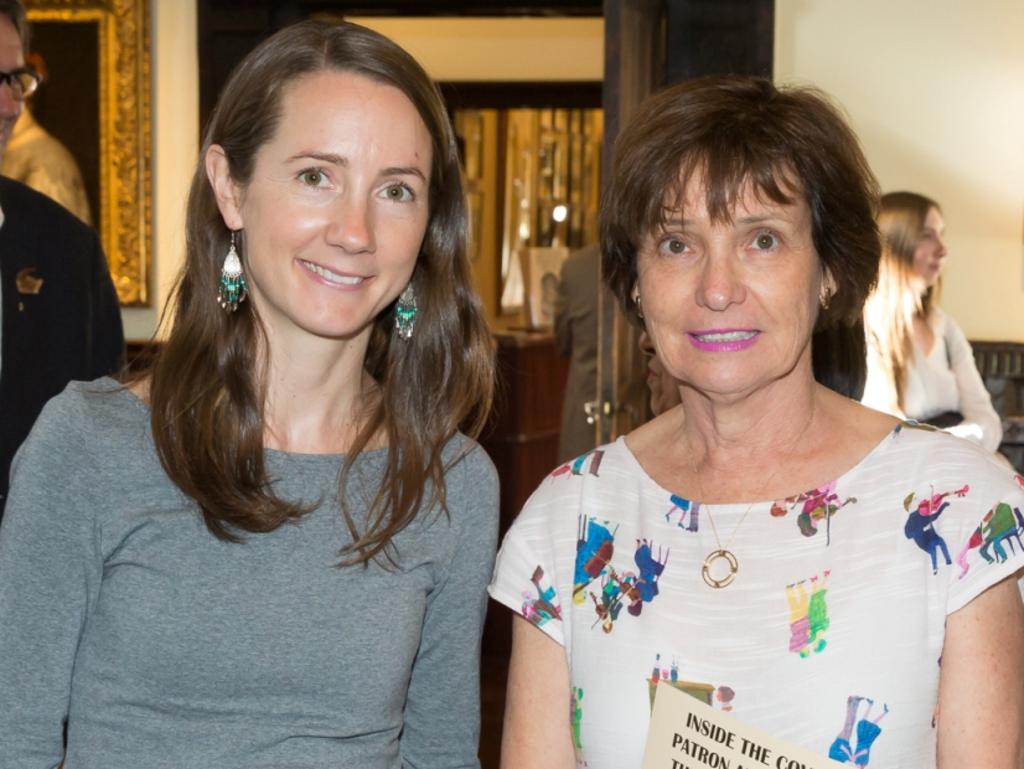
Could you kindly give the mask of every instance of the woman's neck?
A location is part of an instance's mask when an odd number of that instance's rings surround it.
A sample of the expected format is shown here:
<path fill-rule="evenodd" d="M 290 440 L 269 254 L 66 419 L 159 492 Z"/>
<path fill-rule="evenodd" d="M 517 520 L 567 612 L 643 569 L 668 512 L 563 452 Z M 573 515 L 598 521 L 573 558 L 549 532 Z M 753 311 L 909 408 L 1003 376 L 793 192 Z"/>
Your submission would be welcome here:
<path fill-rule="evenodd" d="M 355 437 L 363 426 L 378 392 L 377 385 L 364 370 L 364 364 L 370 330 L 350 340 L 323 339 L 304 334 L 290 340 L 268 339 L 269 361 L 265 369 L 267 378 L 264 413 L 265 441 L 268 447 L 299 453 L 344 453 L 350 448 Z"/>
<path fill-rule="evenodd" d="M 662 486 L 699 501 L 712 503 L 745 502 L 780 499 L 832 481 L 850 469 L 896 425 L 897 419 L 867 409 L 816 383 L 808 372 L 795 381 L 779 380 L 749 395 L 731 400 L 712 398 L 684 387 L 682 408 L 674 409 L 631 434 L 626 442 L 649 475 Z"/>
<path fill-rule="evenodd" d="M 749 468 L 750 472 L 760 472 L 757 465 L 774 466 L 780 449 L 792 454 L 792 448 L 805 441 L 811 433 L 820 407 L 819 387 L 808 377 L 810 381 L 795 383 L 780 380 L 735 400 L 713 398 L 689 388 L 683 388 L 683 411 L 686 415 L 675 441 L 684 447 L 694 470 L 701 473 L 735 472 L 738 467 Z"/>

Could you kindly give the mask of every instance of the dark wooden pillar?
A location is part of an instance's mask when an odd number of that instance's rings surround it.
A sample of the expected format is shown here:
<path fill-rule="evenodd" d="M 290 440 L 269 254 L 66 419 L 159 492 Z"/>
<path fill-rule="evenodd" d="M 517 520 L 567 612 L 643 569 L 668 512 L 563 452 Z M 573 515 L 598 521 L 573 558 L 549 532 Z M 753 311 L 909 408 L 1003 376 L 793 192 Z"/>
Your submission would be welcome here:
<path fill-rule="evenodd" d="M 602 166 L 602 185 L 612 166 L 612 147 L 622 125 L 626 124 L 642 101 L 662 84 L 665 70 L 665 3 L 661 0 L 606 0 L 604 4 L 605 36 L 605 72 L 603 102 L 605 127 Z M 636 375 L 645 367 L 637 342 L 638 330 L 627 321 L 607 293 L 602 292 L 599 298 L 599 354 L 598 367 L 599 389 L 602 406 L 599 420 L 600 442 L 606 442 L 642 423 L 646 416 L 644 379 Z"/>
<path fill-rule="evenodd" d="M 612 145 L 620 130 L 644 98 L 659 87 L 710 74 L 772 75 L 775 0 L 605 0 L 605 77 L 603 101 L 605 115 L 604 182 L 611 172 Z M 639 329 L 631 324 L 617 306 L 601 305 L 600 310 L 600 353 L 598 374 L 602 404 L 601 439 L 604 443 L 631 430 L 647 419 L 646 362 L 638 347 Z"/>
<path fill-rule="evenodd" d="M 666 0 L 666 58 L 663 82 L 669 84 L 706 75 L 727 74 L 773 76 L 774 0 Z"/>

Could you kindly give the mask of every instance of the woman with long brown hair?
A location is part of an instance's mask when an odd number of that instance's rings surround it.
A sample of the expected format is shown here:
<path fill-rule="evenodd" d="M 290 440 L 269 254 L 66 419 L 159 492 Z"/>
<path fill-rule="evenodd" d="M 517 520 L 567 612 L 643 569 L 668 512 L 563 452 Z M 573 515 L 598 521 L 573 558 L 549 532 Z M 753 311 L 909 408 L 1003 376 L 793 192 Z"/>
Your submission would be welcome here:
<path fill-rule="evenodd" d="M 0 765 L 106 767 L 477 767 L 479 639 L 496 534 L 497 494 L 494 467 L 470 438 L 487 414 L 492 386 L 492 352 L 465 256 L 465 215 L 454 136 L 437 90 L 411 57 L 387 39 L 358 25 L 303 23 L 280 32 L 248 55 L 232 76 L 208 125 L 188 204 L 187 259 L 175 291 L 170 336 L 150 372 L 121 386 L 110 380 L 74 386 L 50 404 L 18 457 L 0 547 Z"/>
<path fill-rule="evenodd" d="M 942 269 L 947 255 L 942 210 L 936 201 L 914 192 L 895 192 L 882 195 L 878 221 L 882 245 L 878 283 L 865 305 L 868 346 L 868 374 L 863 401 L 868 406 L 900 416 L 926 422 L 994 450 L 1000 445 L 1002 425 L 976 367 L 971 347 L 961 329 L 937 304 Z"/>

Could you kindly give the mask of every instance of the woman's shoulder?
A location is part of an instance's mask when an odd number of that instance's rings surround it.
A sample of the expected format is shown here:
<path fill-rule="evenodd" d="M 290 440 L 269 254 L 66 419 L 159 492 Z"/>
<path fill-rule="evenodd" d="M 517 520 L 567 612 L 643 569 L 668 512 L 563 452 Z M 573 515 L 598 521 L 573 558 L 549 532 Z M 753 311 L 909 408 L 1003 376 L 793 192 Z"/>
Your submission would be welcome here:
<path fill-rule="evenodd" d="M 620 437 L 616 441 L 599 446 L 555 467 L 541 481 L 525 504 L 521 516 L 546 516 L 551 509 L 563 517 L 568 509 L 577 509 L 587 505 L 587 500 L 598 497 L 605 503 L 616 496 L 634 494 L 638 483 L 643 483 L 646 476 L 627 446 L 624 438 Z"/>
<path fill-rule="evenodd" d="M 444 446 L 442 456 L 446 469 L 445 477 L 448 484 L 497 485 L 498 479 L 496 467 L 488 454 L 478 442 L 458 431 Z"/>
<path fill-rule="evenodd" d="M 951 568 L 946 613 L 957 610 L 989 587 L 1019 571 L 1024 565 L 1024 550 L 1021 546 L 1024 526 L 1024 476 L 1014 471 L 1002 457 L 970 441 L 939 431 L 914 425 L 905 425 L 893 441 L 901 442 L 907 453 L 897 457 L 889 471 L 891 481 L 881 488 L 893 491 L 893 502 L 899 499 L 908 516 L 904 522 L 904 534 L 920 547 L 933 547 L 928 543 L 942 540 L 948 548 L 945 563 L 955 562 L 955 568 Z"/>
<path fill-rule="evenodd" d="M 929 323 L 934 333 L 946 343 L 953 337 L 959 337 L 966 338 L 961 328 L 954 318 L 946 313 L 940 306 L 936 305 L 930 309 L 929 316 Z"/>
<path fill-rule="evenodd" d="M 1024 487 L 1024 478 L 1016 474 L 1004 458 L 975 443 L 922 423 L 909 420 L 899 423 L 887 439 L 889 446 L 883 459 L 891 470 L 898 468 L 907 481 L 946 483 L 952 479 L 961 479 L 967 483 L 973 483 L 980 488 L 1012 489 Z"/>
<path fill-rule="evenodd" d="M 934 332 L 947 348 L 947 354 L 956 357 L 957 353 L 964 351 L 971 354 L 971 346 L 963 330 L 954 318 L 944 312 L 941 308 L 936 306 L 932 308 L 931 324 Z"/>
<path fill-rule="evenodd" d="M 71 439 L 75 434 L 80 434 L 92 444 L 113 433 L 117 433 L 128 423 L 137 425 L 141 422 L 148 425 L 148 408 L 122 384 L 109 377 L 104 377 L 91 381 L 71 381 L 65 389 L 46 404 L 35 424 L 30 437 L 37 439 L 55 437 L 61 440 Z"/>
<path fill-rule="evenodd" d="M 28 484 L 45 491 L 55 478 L 60 478 L 62 490 L 100 489 L 100 478 L 123 485 L 124 478 L 152 458 L 151 443 L 147 444 L 149 424 L 146 407 L 112 378 L 103 378 L 89 382 L 74 381 L 47 403 L 15 458 L 11 478 L 20 477 L 19 485 L 23 488 Z"/>
<path fill-rule="evenodd" d="M 484 448 L 471 438 L 461 433 L 456 433 L 445 445 L 442 452 L 442 459 L 444 463 L 444 475 L 446 506 L 456 523 L 473 525 L 497 520 L 499 483 L 496 467 Z"/>

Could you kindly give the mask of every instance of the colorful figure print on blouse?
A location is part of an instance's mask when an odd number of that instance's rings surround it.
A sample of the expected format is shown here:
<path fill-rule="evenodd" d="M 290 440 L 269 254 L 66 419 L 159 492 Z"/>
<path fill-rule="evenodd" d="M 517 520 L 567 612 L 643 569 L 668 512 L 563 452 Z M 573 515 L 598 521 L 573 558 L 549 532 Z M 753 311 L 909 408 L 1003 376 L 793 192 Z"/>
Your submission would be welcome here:
<path fill-rule="evenodd" d="M 522 616 L 536 626 L 541 627 L 551 620 L 562 620 L 561 611 L 555 590 L 547 579 L 543 568 L 538 564 L 531 577 L 531 581 L 534 587 L 534 591 L 523 591 L 522 596 L 524 600 L 521 609 Z"/>
<path fill-rule="evenodd" d="M 574 747 L 577 752 L 582 751 L 581 732 L 581 726 L 583 714 L 582 702 L 584 694 L 583 689 L 578 687 L 572 686 L 571 712 L 570 710 L 571 719 L 572 733 Z"/>
<path fill-rule="evenodd" d="M 670 497 L 671 506 L 665 515 L 666 522 L 671 522 L 672 515 L 678 512 L 678 519 L 676 523 L 678 528 L 691 532 L 696 533 L 699 527 L 699 515 L 700 503 L 695 501 L 688 500 L 673 493 Z"/>
<path fill-rule="evenodd" d="M 610 633 L 624 605 L 628 602 L 627 611 L 634 616 L 640 616 L 644 603 L 650 603 L 659 594 L 658 581 L 668 560 L 669 549 L 658 546 L 656 552 L 653 543 L 645 539 L 637 540 L 633 560 L 636 570 L 617 570 L 612 564 L 615 548 L 614 531 L 609 531 L 607 522 L 602 522 L 593 517 L 580 516 L 574 577 L 573 602 L 579 604 L 585 601 L 589 586 L 596 582 L 600 584 L 600 592 L 588 591 L 598 618 L 594 624 L 600 623 L 604 632 Z"/>
<path fill-rule="evenodd" d="M 607 521 L 602 522 L 595 518 L 581 515 L 579 519 L 574 577 L 573 602 L 581 605 L 585 600 L 585 590 L 588 585 L 603 574 L 610 563 L 614 552 L 614 531 L 609 530 Z"/>
<path fill-rule="evenodd" d="M 723 712 L 729 712 L 733 710 L 732 702 L 735 697 L 735 691 L 729 686 L 722 685 L 716 689 L 714 698 Z"/>
<path fill-rule="evenodd" d="M 945 541 L 935 527 L 935 523 L 945 510 L 950 506 L 949 497 L 964 498 L 969 491 L 969 485 L 965 485 L 955 490 L 931 494 L 918 501 L 913 491 L 903 499 L 903 509 L 909 513 L 904 529 L 905 536 L 913 541 L 919 548 L 930 556 L 933 575 L 938 573 L 937 555 L 941 549 L 946 565 L 951 565 L 950 555 Z"/>
<path fill-rule="evenodd" d="M 580 456 L 560 466 L 550 473 L 550 477 L 554 478 L 562 476 L 570 477 L 575 476 L 579 476 L 587 472 L 595 477 L 599 477 L 599 469 L 604 453 L 602 449 L 596 449 Z"/>
<path fill-rule="evenodd" d="M 656 557 L 651 544 L 647 539 L 638 540 L 633 560 L 639 572 L 630 570 L 619 573 L 613 566 L 608 566 L 607 573 L 600 578 L 601 590 L 600 596 L 591 591 L 590 596 L 593 601 L 597 618 L 594 625 L 600 624 L 605 633 L 611 632 L 624 604 L 628 601 L 627 612 L 634 617 L 640 617 L 644 603 L 650 603 L 659 593 L 658 580 L 668 560 L 669 549 L 658 547 Z"/>
<path fill-rule="evenodd" d="M 803 658 L 822 652 L 828 644 L 824 636 L 830 623 L 826 601 L 827 583 L 831 572 L 827 569 L 821 578 L 816 575 L 810 578 L 810 592 L 807 587 L 808 579 L 786 586 L 786 595 L 789 611 L 791 636 L 789 650 Z"/>
<path fill-rule="evenodd" d="M 872 720 L 871 715 L 875 701 L 859 696 L 850 696 L 847 700 L 846 714 L 843 728 L 830 747 L 827 757 L 844 764 L 852 764 L 862 768 L 869 765 L 871 748 L 882 731 L 879 724 L 889 711 L 888 705 L 883 705 L 882 709 Z M 866 703 L 866 708 L 858 721 L 858 714 L 862 703 Z M 856 746 L 851 744 L 856 723 Z"/>
<path fill-rule="evenodd" d="M 980 524 L 969 537 L 967 542 L 958 554 L 956 560 L 960 568 L 959 579 L 965 577 L 970 568 L 968 553 L 976 548 L 986 563 L 990 564 L 1004 562 L 1008 557 L 1003 543 L 1013 547 L 1012 542 L 1016 541 L 1017 547 L 1024 548 L 1020 538 L 1024 531 L 1024 517 L 1019 509 L 1001 501 L 984 515 Z"/>
<path fill-rule="evenodd" d="M 710 683 L 682 680 L 679 673 L 679 666 L 677 660 L 673 657 L 669 667 L 662 667 L 660 652 L 656 657 L 652 672 L 648 679 L 649 701 L 652 712 L 657 685 L 668 685 L 701 701 L 710 706 L 714 706 L 716 701 L 722 711 L 731 711 L 733 707 L 732 702 L 735 697 L 735 691 L 729 686 L 716 686 Z"/>
<path fill-rule="evenodd" d="M 830 520 L 839 510 L 849 504 L 858 502 L 855 497 L 850 497 L 840 503 L 835 480 L 826 485 L 786 499 L 781 503 L 777 501 L 772 505 L 771 516 L 782 517 L 799 505 L 801 510 L 797 518 L 797 523 L 802 534 L 806 537 L 815 536 L 821 521 L 825 520 L 826 530 L 826 544 L 830 544 Z"/>

